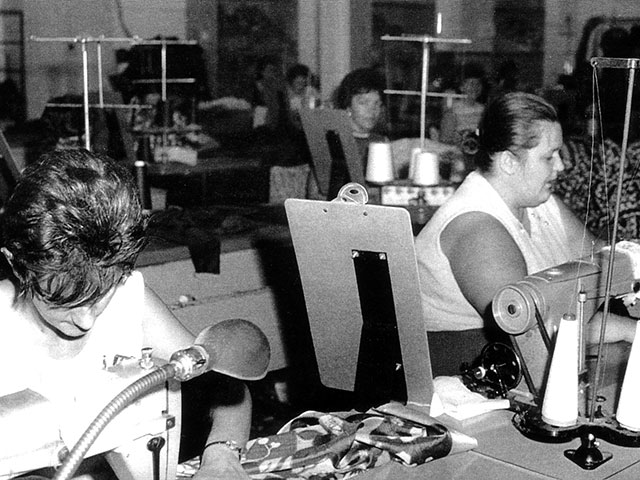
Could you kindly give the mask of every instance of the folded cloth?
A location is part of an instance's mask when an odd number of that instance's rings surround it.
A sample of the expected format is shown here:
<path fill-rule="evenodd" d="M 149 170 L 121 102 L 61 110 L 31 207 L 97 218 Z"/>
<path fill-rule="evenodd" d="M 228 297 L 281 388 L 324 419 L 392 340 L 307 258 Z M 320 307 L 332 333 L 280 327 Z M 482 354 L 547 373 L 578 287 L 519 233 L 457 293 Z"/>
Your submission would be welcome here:
<path fill-rule="evenodd" d="M 290 421 L 275 435 L 249 440 L 241 465 L 254 480 L 343 479 L 351 478 L 364 470 L 380 466 L 393 461 L 409 466 L 419 465 L 447 455 L 452 451 L 452 437 L 447 427 L 438 423 L 424 425 L 394 416 L 371 410 L 365 413 L 359 412 L 325 413 L 308 411 Z"/>
<path fill-rule="evenodd" d="M 442 413 L 446 414 L 458 420 L 463 420 L 477 416 L 493 410 L 506 409 L 510 408 L 510 403 L 508 399 L 489 399 L 478 393 L 470 390 L 465 386 L 460 378 L 456 376 L 439 376 L 433 379 L 434 388 L 442 407 L 442 412 L 433 415 L 438 416 Z"/>

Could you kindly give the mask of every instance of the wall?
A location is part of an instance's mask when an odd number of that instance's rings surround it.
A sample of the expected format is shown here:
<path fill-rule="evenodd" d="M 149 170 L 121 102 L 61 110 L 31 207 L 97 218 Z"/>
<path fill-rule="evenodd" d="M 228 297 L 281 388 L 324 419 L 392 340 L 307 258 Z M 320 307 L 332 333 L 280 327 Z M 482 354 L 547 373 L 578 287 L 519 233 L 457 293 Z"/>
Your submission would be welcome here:
<path fill-rule="evenodd" d="M 328 95 L 346 73 L 357 66 L 371 42 L 370 0 L 298 0 L 299 21 L 298 28 L 299 59 L 320 75 L 324 96 Z M 25 29 L 27 37 L 31 35 L 42 37 L 76 37 L 82 35 L 124 37 L 125 33 L 119 21 L 116 1 L 98 0 L 0 0 L 1 8 L 21 8 L 25 14 Z M 562 73 L 565 62 L 572 64 L 574 52 L 578 44 L 583 26 L 590 17 L 598 15 L 626 17 L 640 17 L 640 3 L 636 0 L 619 0 L 603 2 L 599 0 L 546 0 L 545 7 L 544 82 L 551 83 Z M 26 41 L 28 118 L 38 118 L 48 98 L 68 93 L 82 93 L 82 63 L 79 45 L 69 48 L 67 44 L 49 44 Z M 121 0 L 126 27 L 132 34 L 147 38 L 158 35 L 186 37 L 186 0 Z M 444 15 L 443 35 L 471 37 L 474 41 L 473 50 L 487 49 L 492 33 L 492 23 L 487 15 L 491 10 L 495 0 L 432 0 Z M 105 45 L 103 57 L 105 75 L 114 70 L 113 45 Z M 90 88 L 95 90 L 97 83 L 95 79 L 96 61 L 90 60 Z M 205 8 L 200 24 L 215 23 L 215 16 Z M 201 29 L 204 36 L 201 41 L 213 41 L 207 30 Z M 207 0 L 193 0 L 193 4 L 207 5 Z"/>
<path fill-rule="evenodd" d="M 186 38 L 198 41 L 203 50 L 203 54 L 207 77 L 210 88 L 215 86 L 212 81 L 215 77 L 217 71 L 218 61 L 218 57 L 214 54 L 218 49 L 219 42 L 216 27 L 218 23 L 218 7 L 217 3 L 210 0 L 186 0 Z"/>
<path fill-rule="evenodd" d="M 493 18 L 494 0 L 480 0 L 476 1 L 462 0 L 436 0 L 436 11 L 442 15 L 442 29 L 441 36 L 447 38 L 467 38 L 472 40 L 472 44 L 464 49 L 468 51 L 491 51 L 493 47 L 494 29 Z"/>
<path fill-rule="evenodd" d="M 605 2 L 598 0 L 546 0 L 546 25 L 544 50 L 545 50 L 544 76 L 547 83 L 554 82 L 558 75 L 563 72 L 563 65 L 566 60 L 573 66 L 573 56 L 578 46 L 584 25 L 592 17 L 603 16 L 613 18 L 631 18 L 638 17 L 640 22 L 640 2 L 636 0 L 618 0 Z"/>
<path fill-rule="evenodd" d="M 102 35 L 109 38 L 122 38 L 127 36 L 120 23 L 115 1 L 95 0 L 72 1 L 68 0 L 29 0 L 22 3 L 25 20 L 26 47 L 27 115 L 31 120 L 40 116 L 48 99 L 68 93 L 81 95 L 83 91 L 82 47 L 76 43 L 42 42 L 28 41 L 29 36 L 54 38 L 98 37 Z M 142 38 L 151 38 L 158 35 L 185 38 L 185 0 L 122 0 L 124 23 L 129 32 Z M 114 50 L 123 46 L 119 43 L 105 43 L 102 52 L 105 90 L 110 90 L 106 76 L 115 70 Z M 87 44 L 88 56 L 89 90 L 98 90 L 97 76 L 98 66 L 95 44 Z"/>
<path fill-rule="evenodd" d="M 320 77 L 321 93 L 323 99 L 328 99 L 333 91 L 348 72 L 354 69 L 365 65 L 372 42 L 371 31 L 371 0 L 298 0 L 298 11 L 302 13 L 298 17 L 298 55 L 299 61 L 309 66 Z"/>

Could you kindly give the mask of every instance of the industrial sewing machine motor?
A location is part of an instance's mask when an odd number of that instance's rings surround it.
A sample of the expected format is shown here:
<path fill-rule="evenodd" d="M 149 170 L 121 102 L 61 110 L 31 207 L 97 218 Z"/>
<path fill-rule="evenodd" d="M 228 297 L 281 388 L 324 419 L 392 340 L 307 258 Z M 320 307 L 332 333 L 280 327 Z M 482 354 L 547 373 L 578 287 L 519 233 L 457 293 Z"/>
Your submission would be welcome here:
<path fill-rule="evenodd" d="M 492 307 L 495 319 L 499 326 L 511 336 L 514 347 L 521 358 L 526 385 L 534 399 L 533 406 L 521 409 L 514 417 L 513 423 L 524 435 L 539 441 L 561 443 L 577 437 L 590 438 L 595 435 L 617 445 L 640 447 L 640 432 L 623 427 L 612 412 L 615 405 L 604 403 L 596 405 L 590 398 L 600 403 L 605 398 L 594 391 L 601 385 L 595 384 L 594 373 L 587 360 L 591 356 L 585 341 L 586 323 L 607 303 L 609 312 L 617 299 L 626 308 L 632 309 L 640 288 L 640 245 L 626 241 L 616 244 L 610 275 L 609 299 L 614 303 L 604 302 L 611 250 L 608 246 L 592 257 L 561 264 L 528 276 L 523 280 L 504 287 L 494 296 Z M 548 385 L 552 355 L 563 355 L 559 348 L 553 348 L 561 321 L 566 314 L 577 320 L 578 358 L 576 374 L 581 382 L 578 391 L 579 416 L 575 424 L 564 426 L 553 425 L 546 422 L 541 414 L 543 396 Z M 585 450 L 591 451 L 592 444 L 584 444 Z"/>
<path fill-rule="evenodd" d="M 463 383 L 472 390 L 480 393 L 489 398 L 509 398 L 509 390 L 518 386 L 522 378 L 522 369 L 520 358 L 510 346 L 500 342 L 493 342 L 486 345 L 476 361 L 470 365 L 462 364 L 461 369 Z"/>

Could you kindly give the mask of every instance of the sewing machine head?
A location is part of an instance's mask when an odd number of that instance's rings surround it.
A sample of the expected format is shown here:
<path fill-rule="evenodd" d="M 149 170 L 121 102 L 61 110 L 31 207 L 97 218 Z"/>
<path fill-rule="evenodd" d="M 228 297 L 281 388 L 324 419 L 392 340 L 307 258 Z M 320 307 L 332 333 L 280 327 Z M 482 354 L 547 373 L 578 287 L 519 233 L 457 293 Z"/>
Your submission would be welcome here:
<path fill-rule="evenodd" d="M 0 437 L 0 479 L 6 479 L 44 467 L 58 467 L 81 435 L 104 406 L 120 391 L 149 373 L 155 362 L 166 363 L 156 359 L 146 358 L 143 351 L 143 358 L 119 357 L 115 363 L 87 379 L 78 387 L 75 404 L 68 404 L 48 398 L 42 393 L 27 389 L 0 397 L 0 431 L 11 433 Z M 148 445 L 152 439 L 162 439 L 158 454 L 162 479 L 175 478 L 180 440 L 180 386 L 178 382 L 171 381 L 156 387 L 128 404 L 113 421 L 108 424 L 91 447 L 86 456 L 104 453 L 118 478 L 153 478 L 152 450 Z"/>
<path fill-rule="evenodd" d="M 611 247 L 606 247 L 591 258 L 573 261 L 546 269 L 528 276 L 521 281 L 503 287 L 494 297 L 492 307 L 494 316 L 498 324 L 505 332 L 514 335 L 522 354 L 522 359 L 531 374 L 532 380 L 537 390 L 543 386 L 549 361 L 549 357 L 539 325 L 543 323 L 550 338 L 556 333 L 562 315 L 569 313 L 588 321 L 604 302 Z M 640 244 L 624 241 L 616 245 L 613 267 L 611 278 L 610 297 L 622 297 L 626 306 L 635 303 L 636 294 L 640 289 Z"/>

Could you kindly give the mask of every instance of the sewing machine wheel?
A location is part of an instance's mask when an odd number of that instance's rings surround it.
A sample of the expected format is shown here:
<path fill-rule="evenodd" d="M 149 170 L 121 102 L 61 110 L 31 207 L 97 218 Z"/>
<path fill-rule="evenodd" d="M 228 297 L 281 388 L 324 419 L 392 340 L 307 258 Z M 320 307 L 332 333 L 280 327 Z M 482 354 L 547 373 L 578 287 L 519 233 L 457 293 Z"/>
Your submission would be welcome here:
<path fill-rule="evenodd" d="M 522 377 L 522 370 L 520 361 L 514 350 L 506 344 L 498 342 L 494 342 L 485 346 L 481 353 L 481 364 L 487 371 L 486 376 L 488 381 L 497 384 L 502 384 L 505 390 L 509 390 L 516 387 L 519 383 Z"/>

